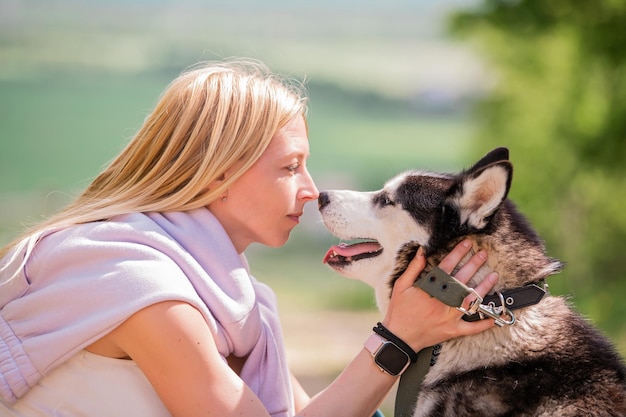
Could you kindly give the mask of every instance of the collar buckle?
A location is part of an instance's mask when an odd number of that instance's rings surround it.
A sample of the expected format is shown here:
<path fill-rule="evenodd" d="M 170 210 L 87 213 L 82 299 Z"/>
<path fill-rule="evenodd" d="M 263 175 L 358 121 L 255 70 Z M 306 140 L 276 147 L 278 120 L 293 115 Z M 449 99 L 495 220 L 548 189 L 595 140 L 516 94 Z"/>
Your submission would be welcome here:
<path fill-rule="evenodd" d="M 466 287 L 467 294 L 473 294 L 475 298 L 469 305 L 468 309 L 466 309 L 461 306 L 455 307 L 460 311 L 466 315 L 473 315 L 478 313 L 483 302 L 483 298 L 477 293 L 475 289 L 470 287 Z"/>
<path fill-rule="evenodd" d="M 500 302 L 500 306 L 496 306 L 493 301 L 485 305 L 483 304 L 480 305 L 478 313 L 481 319 L 483 319 L 487 316 L 495 320 L 495 324 L 502 328 L 505 325 L 513 325 L 516 319 L 514 313 L 507 306 L 502 292 L 497 291 L 495 294 L 497 295 Z"/>
<path fill-rule="evenodd" d="M 495 293 L 497 295 L 501 305 L 496 307 L 495 302 L 491 301 L 487 304 L 483 304 L 484 299 L 478 295 L 478 294 L 473 288 L 469 288 L 470 291 L 476 298 L 470 305 L 468 309 L 461 307 L 457 307 L 458 310 L 465 314 L 468 318 L 476 317 L 476 320 L 488 317 L 494 319 L 496 325 L 500 327 L 507 325 L 513 325 L 515 322 L 515 315 L 507 306 L 503 294 L 499 291 Z"/>
<path fill-rule="evenodd" d="M 548 288 L 545 281 L 541 281 L 536 284 L 534 283 L 515 288 L 498 291 L 491 295 L 486 296 L 478 308 L 477 314 L 469 315 L 467 313 L 463 320 L 470 321 L 476 321 L 486 317 L 493 318 L 499 326 L 515 324 L 515 317 L 513 310 L 534 305 L 540 302 L 548 292 Z"/>

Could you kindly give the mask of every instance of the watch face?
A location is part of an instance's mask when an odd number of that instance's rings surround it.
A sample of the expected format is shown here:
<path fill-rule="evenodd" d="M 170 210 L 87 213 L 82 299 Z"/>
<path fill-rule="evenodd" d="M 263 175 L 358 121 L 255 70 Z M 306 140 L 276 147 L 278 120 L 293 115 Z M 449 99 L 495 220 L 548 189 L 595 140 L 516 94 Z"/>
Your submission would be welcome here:
<path fill-rule="evenodd" d="M 406 366 L 410 363 L 410 359 L 408 355 L 391 342 L 385 342 L 380 348 L 376 354 L 375 361 L 379 366 L 391 375 L 397 375 L 404 370 Z"/>

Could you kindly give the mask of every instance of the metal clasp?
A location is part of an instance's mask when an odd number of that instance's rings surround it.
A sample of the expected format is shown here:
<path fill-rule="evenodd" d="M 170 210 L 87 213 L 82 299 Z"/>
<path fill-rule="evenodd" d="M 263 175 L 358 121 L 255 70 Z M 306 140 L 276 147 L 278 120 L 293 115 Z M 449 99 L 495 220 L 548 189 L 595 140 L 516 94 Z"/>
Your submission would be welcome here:
<path fill-rule="evenodd" d="M 457 307 L 457 309 L 466 315 L 472 315 L 476 314 L 479 310 L 481 306 L 483 299 L 476 291 L 474 288 L 467 288 L 470 293 L 474 295 L 477 298 L 471 302 L 469 307 L 470 308 L 466 309 L 462 307 Z"/>
<path fill-rule="evenodd" d="M 501 327 L 505 325 L 513 325 L 515 322 L 515 316 L 513 312 L 508 308 L 503 296 L 501 292 L 497 291 L 496 293 L 498 296 L 500 302 L 500 306 L 495 306 L 495 304 L 485 305 L 481 305 L 479 309 L 479 315 L 483 318 L 483 314 L 495 320 L 495 324 Z M 504 318 L 508 316 L 510 318 L 508 321 Z"/>
<path fill-rule="evenodd" d="M 508 308 L 503 296 L 500 292 L 496 292 L 500 301 L 501 306 L 496 306 L 494 302 L 487 305 L 482 304 L 483 299 L 477 294 L 475 290 L 470 289 L 473 294 L 477 297 L 470 305 L 471 306 L 467 309 L 460 307 L 457 309 L 467 315 L 472 315 L 478 313 L 481 319 L 485 319 L 485 316 L 494 319 L 496 325 L 502 327 L 505 325 L 513 325 L 515 322 L 515 314 Z M 510 319 L 506 319 L 507 316 Z"/>

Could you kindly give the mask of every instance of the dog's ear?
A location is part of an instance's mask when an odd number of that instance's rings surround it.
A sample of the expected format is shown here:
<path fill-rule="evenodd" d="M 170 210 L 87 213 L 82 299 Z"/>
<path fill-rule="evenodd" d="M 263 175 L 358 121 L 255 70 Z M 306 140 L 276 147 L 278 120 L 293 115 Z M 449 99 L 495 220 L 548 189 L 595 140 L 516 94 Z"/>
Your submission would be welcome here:
<path fill-rule="evenodd" d="M 504 147 L 500 147 L 493 150 L 487 154 L 483 157 L 470 168 L 469 171 L 474 171 L 492 164 L 496 162 L 505 161 L 509 161 L 509 152 L 508 148 Z"/>
<path fill-rule="evenodd" d="M 508 150 L 504 148 L 499 148 L 488 154 L 468 170 L 458 175 L 454 185 L 449 189 L 445 206 L 453 208 L 459 217 L 457 221 L 461 227 L 466 227 L 470 230 L 484 230 L 491 219 L 507 196 L 511 185 L 513 170 L 512 164 L 508 160 Z"/>

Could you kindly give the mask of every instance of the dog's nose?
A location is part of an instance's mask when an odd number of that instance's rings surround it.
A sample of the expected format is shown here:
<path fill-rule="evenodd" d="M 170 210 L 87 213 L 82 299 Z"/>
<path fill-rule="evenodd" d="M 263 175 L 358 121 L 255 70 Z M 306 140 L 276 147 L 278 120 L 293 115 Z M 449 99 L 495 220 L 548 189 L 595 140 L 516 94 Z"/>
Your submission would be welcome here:
<path fill-rule="evenodd" d="M 324 207 L 330 203 L 330 198 L 327 192 L 323 191 L 319 193 L 318 202 L 318 209 L 321 211 Z"/>

